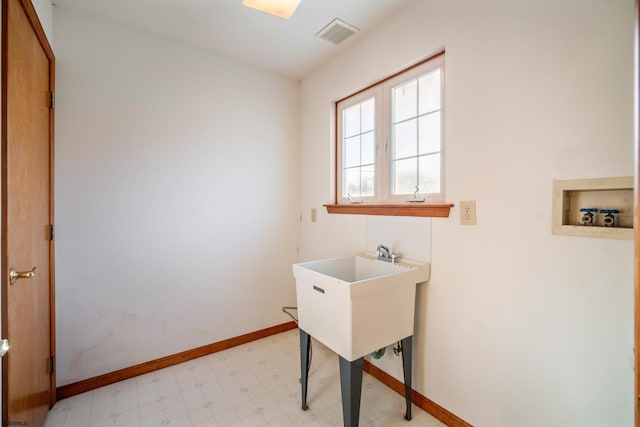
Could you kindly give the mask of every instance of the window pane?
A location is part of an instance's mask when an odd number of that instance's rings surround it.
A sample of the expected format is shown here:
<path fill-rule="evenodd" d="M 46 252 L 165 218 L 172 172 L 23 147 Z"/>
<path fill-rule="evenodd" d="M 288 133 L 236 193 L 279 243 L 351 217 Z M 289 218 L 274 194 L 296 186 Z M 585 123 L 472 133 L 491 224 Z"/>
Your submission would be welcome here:
<path fill-rule="evenodd" d="M 353 198 L 368 197 L 374 196 L 375 182 L 375 175 L 374 173 L 375 169 L 373 165 L 368 166 L 352 168 L 344 170 L 345 182 L 345 187 L 343 193 L 343 197 L 347 197 L 349 193 Z"/>
<path fill-rule="evenodd" d="M 345 185 L 343 197 L 346 197 L 348 193 L 355 197 L 359 197 L 361 189 L 360 168 L 344 169 Z"/>
<path fill-rule="evenodd" d="M 344 140 L 345 149 L 344 158 L 344 167 L 351 167 L 360 165 L 360 136 L 353 136 L 355 137 L 348 138 Z"/>
<path fill-rule="evenodd" d="M 375 178 L 374 174 L 375 154 L 375 97 L 371 97 L 363 101 L 342 110 L 342 126 L 343 130 L 341 159 L 343 176 L 342 193 L 343 198 L 349 194 L 355 198 L 374 196 L 374 188 Z"/>
<path fill-rule="evenodd" d="M 344 110 L 343 111 L 343 117 L 344 137 L 349 137 L 360 133 L 360 104 L 357 104 Z"/>
<path fill-rule="evenodd" d="M 441 108 L 440 101 L 440 92 L 441 88 L 440 79 L 441 75 L 439 68 L 423 76 L 419 80 L 419 114 L 424 114 Z"/>
<path fill-rule="evenodd" d="M 409 82 L 393 89 L 393 123 L 397 123 L 404 120 L 417 116 L 417 80 L 413 80 Z"/>
<path fill-rule="evenodd" d="M 435 112 L 419 118 L 419 154 L 424 154 L 438 152 L 440 151 L 440 132 L 441 128 L 440 119 L 440 112 Z"/>
<path fill-rule="evenodd" d="M 375 149 L 374 132 L 369 132 L 362 135 L 361 140 L 361 161 L 360 159 L 362 165 L 373 164 L 375 160 Z"/>
<path fill-rule="evenodd" d="M 415 191 L 415 187 L 417 184 L 417 157 L 409 159 L 394 161 L 393 179 L 394 185 L 393 194 L 411 194 Z"/>
<path fill-rule="evenodd" d="M 419 158 L 419 164 L 420 176 L 419 183 L 420 193 L 441 193 L 440 178 L 440 154 L 433 155 L 423 156 Z"/>
<path fill-rule="evenodd" d="M 418 150 L 417 143 L 417 120 L 413 119 L 393 126 L 393 160 L 417 155 Z"/>
<path fill-rule="evenodd" d="M 374 166 L 373 165 L 369 166 L 363 167 L 361 169 L 362 182 L 361 180 L 361 187 L 362 191 L 360 195 L 362 197 L 369 197 L 374 196 Z"/>
<path fill-rule="evenodd" d="M 374 98 L 371 98 L 361 103 L 361 132 L 374 131 L 375 111 L 375 103 Z"/>

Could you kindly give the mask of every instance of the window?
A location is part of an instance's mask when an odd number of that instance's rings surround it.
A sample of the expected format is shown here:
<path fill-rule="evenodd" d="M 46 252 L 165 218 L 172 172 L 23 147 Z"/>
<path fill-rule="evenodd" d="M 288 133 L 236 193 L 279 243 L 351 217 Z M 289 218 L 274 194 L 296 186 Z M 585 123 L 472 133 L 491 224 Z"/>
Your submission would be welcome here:
<path fill-rule="evenodd" d="M 443 176 L 443 90 L 444 52 L 435 56 L 336 103 L 337 138 L 336 201 L 338 205 L 366 205 L 406 204 L 411 205 L 439 203 L 444 201 Z"/>

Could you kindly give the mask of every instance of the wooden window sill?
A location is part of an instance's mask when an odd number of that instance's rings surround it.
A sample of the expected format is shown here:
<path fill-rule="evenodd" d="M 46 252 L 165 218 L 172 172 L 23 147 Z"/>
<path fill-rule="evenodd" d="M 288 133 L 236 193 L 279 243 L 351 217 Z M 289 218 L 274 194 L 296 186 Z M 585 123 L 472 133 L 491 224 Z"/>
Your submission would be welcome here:
<path fill-rule="evenodd" d="M 444 218 L 449 217 L 450 210 L 453 204 L 378 204 L 374 205 L 368 204 L 324 204 L 329 214 L 348 214 L 371 215 L 402 216 L 425 217 L 439 217 Z"/>

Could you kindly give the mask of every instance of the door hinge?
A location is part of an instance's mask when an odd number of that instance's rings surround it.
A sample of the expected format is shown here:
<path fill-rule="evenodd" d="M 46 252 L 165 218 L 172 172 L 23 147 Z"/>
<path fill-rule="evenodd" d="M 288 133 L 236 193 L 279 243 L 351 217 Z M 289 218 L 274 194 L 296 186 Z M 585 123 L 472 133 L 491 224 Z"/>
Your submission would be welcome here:
<path fill-rule="evenodd" d="M 56 357 L 54 356 L 50 356 L 50 374 L 51 374 L 55 373 L 56 361 Z"/>
<path fill-rule="evenodd" d="M 49 239 L 50 241 L 54 241 L 55 237 L 55 229 L 53 224 L 52 223 L 49 227 Z"/>
<path fill-rule="evenodd" d="M 50 92 L 49 95 L 49 107 L 50 109 L 54 109 L 55 107 L 55 92 Z"/>

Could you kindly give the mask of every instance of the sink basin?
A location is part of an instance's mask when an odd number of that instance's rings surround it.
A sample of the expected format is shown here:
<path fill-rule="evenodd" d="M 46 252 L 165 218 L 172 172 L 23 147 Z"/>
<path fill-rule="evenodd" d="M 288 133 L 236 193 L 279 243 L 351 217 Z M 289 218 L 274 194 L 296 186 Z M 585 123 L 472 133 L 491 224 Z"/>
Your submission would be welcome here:
<path fill-rule="evenodd" d="M 353 361 L 390 344 L 413 335 L 416 285 L 429 279 L 431 264 L 402 260 L 393 264 L 378 260 L 371 254 L 367 254 L 295 264 L 293 270 L 296 282 L 299 327 L 347 360 Z"/>

